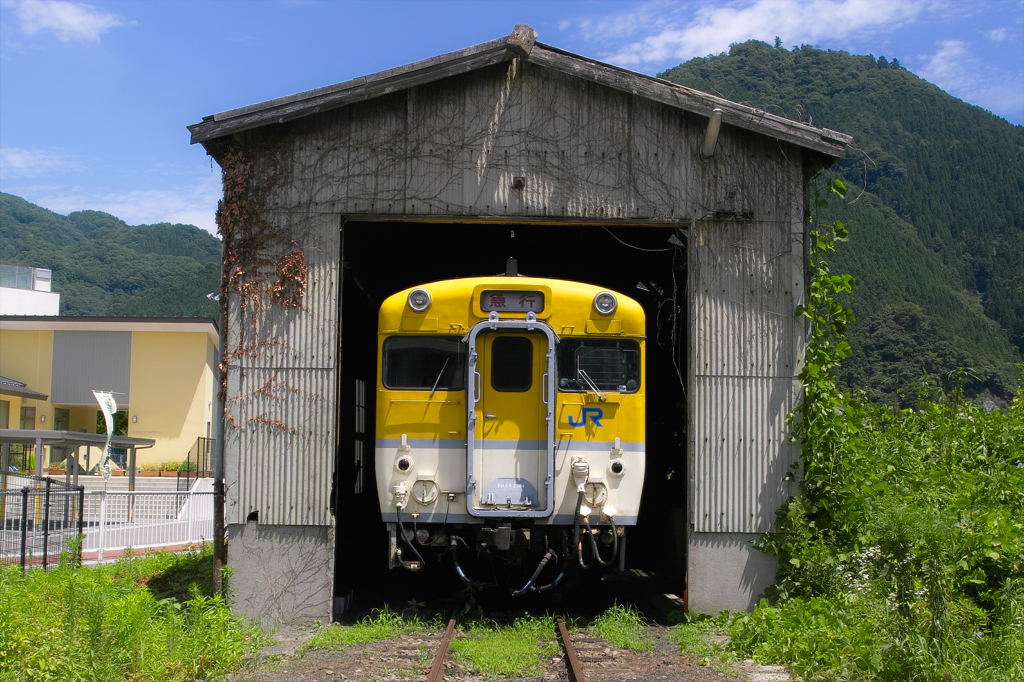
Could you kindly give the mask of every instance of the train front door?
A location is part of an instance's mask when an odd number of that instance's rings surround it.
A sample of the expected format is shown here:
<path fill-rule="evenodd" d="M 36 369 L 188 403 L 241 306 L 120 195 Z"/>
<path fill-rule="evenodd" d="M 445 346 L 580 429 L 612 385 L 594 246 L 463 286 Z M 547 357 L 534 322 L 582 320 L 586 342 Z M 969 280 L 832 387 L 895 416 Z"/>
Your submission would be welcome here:
<path fill-rule="evenodd" d="M 470 469 L 472 473 L 471 513 L 481 516 L 546 516 L 551 513 L 548 491 L 552 481 L 549 429 L 551 379 L 549 375 L 550 339 L 542 333 L 507 332 L 497 330 L 479 334 L 475 339 L 476 371 L 471 377 L 475 402 L 472 415 L 474 422 Z"/>

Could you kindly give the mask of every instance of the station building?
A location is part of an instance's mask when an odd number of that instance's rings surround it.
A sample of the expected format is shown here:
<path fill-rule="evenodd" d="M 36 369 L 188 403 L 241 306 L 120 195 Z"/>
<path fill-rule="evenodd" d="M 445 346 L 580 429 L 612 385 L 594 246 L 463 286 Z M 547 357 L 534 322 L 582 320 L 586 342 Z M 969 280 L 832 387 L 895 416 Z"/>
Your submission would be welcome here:
<path fill-rule="evenodd" d="M 217 395 L 216 382 L 220 338 L 216 321 L 206 318 L 67 317 L 52 315 L 1 315 L 0 320 L 0 429 L 49 430 L 96 433 L 98 408 L 92 390 L 112 391 L 120 410 L 127 413 L 127 437 L 154 441 L 152 446 L 137 451 L 137 466 L 184 460 L 199 439 L 214 437 L 213 417 Z M 64 457 L 47 446 L 42 465 L 48 466 Z M 80 465 L 85 468 L 84 449 L 80 455 Z M 94 447 L 92 464 L 96 463 L 97 452 Z"/>

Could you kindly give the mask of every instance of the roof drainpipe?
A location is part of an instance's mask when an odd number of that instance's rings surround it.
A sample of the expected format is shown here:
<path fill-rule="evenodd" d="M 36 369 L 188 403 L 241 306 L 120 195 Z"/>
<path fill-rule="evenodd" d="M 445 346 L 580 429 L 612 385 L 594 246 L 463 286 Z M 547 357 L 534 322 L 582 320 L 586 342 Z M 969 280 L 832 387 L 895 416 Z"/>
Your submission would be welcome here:
<path fill-rule="evenodd" d="M 712 112 L 709 121 L 701 153 L 705 157 L 711 157 L 715 151 L 720 130 L 722 117 L 722 110 L 716 107 Z"/>

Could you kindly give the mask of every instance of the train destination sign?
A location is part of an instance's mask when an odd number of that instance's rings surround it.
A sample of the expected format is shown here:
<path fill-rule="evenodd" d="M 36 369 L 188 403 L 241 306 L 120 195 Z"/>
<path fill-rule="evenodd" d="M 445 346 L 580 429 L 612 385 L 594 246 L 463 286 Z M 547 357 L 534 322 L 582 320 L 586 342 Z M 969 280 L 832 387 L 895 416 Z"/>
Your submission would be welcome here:
<path fill-rule="evenodd" d="M 481 309 L 485 312 L 495 311 L 500 312 L 531 312 L 538 313 L 544 311 L 544 292 L 536 291 L 512 290 L 486 290 L 481 293 Z"/>

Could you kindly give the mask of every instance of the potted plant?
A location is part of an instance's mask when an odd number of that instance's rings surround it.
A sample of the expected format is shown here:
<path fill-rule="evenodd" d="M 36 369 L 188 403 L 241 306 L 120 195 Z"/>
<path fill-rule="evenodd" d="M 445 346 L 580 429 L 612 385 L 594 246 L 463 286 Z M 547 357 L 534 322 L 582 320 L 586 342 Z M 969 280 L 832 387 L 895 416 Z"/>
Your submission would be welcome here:
<path fill-rule="evenodd" d="M 161 476 L 176 476 L 181 464 L 179 461 L 165 461 L 159 465 L 161 472 Z"/>
<path fill-rule="evenodd" d="M 160 475 L 159 465 L 155 464 L 143 464 L 138 467 L 138 475 L 143 476 L 151 477 Z"/>

